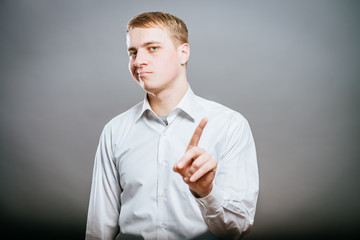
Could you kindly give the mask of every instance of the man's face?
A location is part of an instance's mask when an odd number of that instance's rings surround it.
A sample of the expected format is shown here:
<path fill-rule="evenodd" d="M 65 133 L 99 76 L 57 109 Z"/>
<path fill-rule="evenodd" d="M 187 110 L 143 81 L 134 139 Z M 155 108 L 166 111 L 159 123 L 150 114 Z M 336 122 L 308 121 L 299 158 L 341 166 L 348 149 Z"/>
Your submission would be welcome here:
<path fill-rule="evenodd" d="M 129 70 L 135 80 L 148 92 L 156 94 L 165 89 L 171 89 L 179 79 L 181 66 L 181 52 L 178 47 L 175 46 L 171 38 L 167 32 L 160 28 L 133 28 L 128 33 L 127 38 L 127 42 L 129 57 Z"/>

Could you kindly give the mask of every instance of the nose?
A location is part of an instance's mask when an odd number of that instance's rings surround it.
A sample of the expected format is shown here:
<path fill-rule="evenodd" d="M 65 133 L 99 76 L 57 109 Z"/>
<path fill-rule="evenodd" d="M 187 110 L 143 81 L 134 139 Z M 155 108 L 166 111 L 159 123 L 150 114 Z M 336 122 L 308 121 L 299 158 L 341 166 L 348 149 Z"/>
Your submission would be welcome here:
<path fill-rule="evenodd" d="M 134 66 L 138 68 L 143 66 L 147 65 L 148 61 L 148 57 L 146 52 L 144 51 L 139 50 L 137 53 L 133 64 L 134 64 Z"/>

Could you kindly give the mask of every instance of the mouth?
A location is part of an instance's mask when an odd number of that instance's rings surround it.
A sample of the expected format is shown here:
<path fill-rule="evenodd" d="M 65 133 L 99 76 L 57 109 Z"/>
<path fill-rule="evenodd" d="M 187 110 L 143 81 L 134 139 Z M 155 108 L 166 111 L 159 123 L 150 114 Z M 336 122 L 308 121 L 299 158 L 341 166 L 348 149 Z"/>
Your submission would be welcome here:
<path fill-rule="evenodd" d="M 139 71 L 138 73 L 138 77 L 141 78 L 143 78 L 149 76 L 151 73 L 152 75 L 152 72 L 146 71 Z"/>

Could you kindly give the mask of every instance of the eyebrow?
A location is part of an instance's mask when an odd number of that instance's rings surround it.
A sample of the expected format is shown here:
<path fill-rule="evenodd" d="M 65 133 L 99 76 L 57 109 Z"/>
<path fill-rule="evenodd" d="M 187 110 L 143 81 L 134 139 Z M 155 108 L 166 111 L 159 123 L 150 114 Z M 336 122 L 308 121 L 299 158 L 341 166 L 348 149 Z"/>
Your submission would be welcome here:
<path fill-rule="evenodd" d="M 144 47 L 155 44 L 160 44 L 160 42 L 156 41 L 148 41 L 150 42 L 146 42 L 141 45 L 141 47 Z M 129 46 L 128 51 L 136 51 L 136 48 L 134 47 L 130 47 Z"/>

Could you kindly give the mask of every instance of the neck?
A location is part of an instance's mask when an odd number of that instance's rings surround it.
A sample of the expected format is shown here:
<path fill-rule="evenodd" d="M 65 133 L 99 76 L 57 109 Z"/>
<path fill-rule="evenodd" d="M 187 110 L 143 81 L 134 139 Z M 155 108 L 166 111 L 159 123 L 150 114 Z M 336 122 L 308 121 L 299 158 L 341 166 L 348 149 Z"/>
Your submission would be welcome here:
<path fill-rule="evenodd" d="M 170 89 L 166 89 L 156 94 L 150 93 L 147 94 L 148 99 L 151 107 L 154 112 L 159 116 L 168 116 L 169 114 L 176 106 L 181 100 L 183 98 L 187 91 L 189 86 L 187 81 L 184 81 L 174 86 Z"/>

